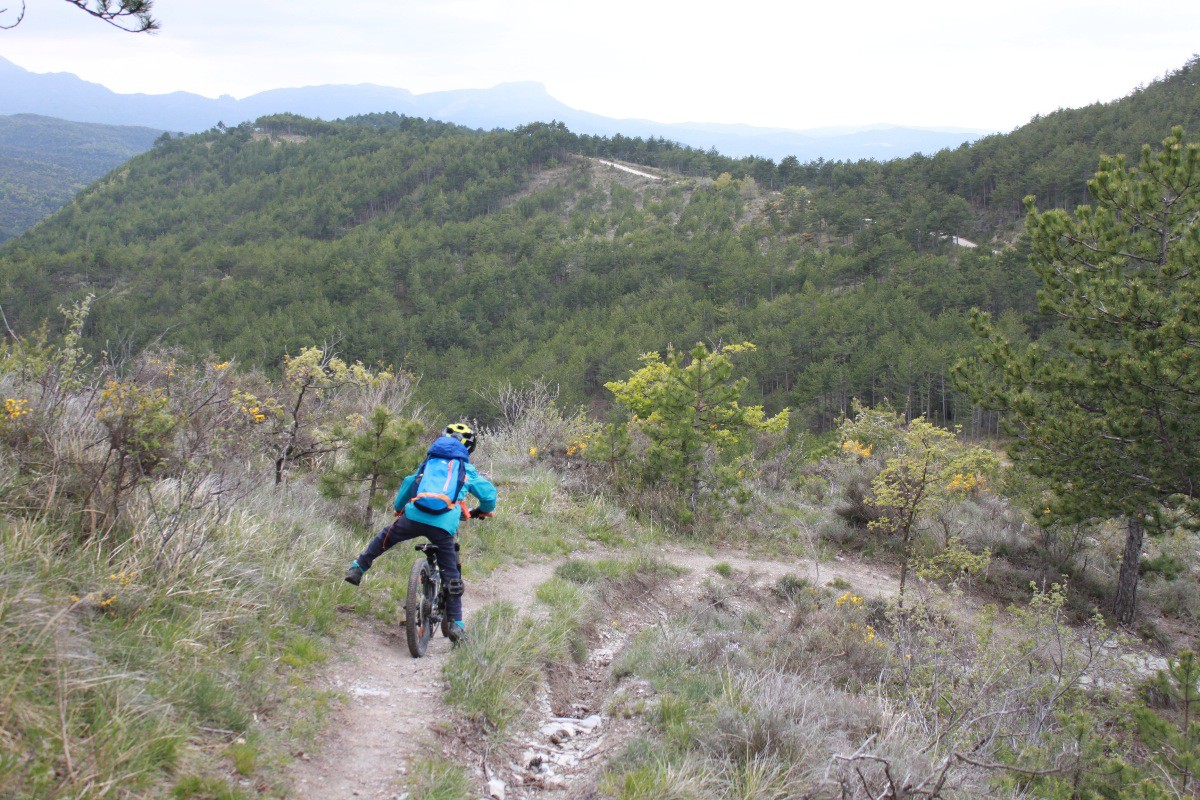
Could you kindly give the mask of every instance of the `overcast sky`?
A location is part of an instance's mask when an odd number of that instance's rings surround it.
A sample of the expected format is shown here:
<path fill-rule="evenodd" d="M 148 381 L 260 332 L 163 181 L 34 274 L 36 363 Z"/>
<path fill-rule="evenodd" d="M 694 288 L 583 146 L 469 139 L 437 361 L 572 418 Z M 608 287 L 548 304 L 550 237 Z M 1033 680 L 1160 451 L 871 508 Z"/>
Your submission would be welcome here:
<path fill-rule="evenodd" d="M 0 32 L 0 55 L 32 72 L 69 72 L 120 92 L 164 93 L 177 90 L 242 98 L 265 89 L 335 83 L 374 83 L 418 92 L 488 87 L 507 81 L 539 81 L 557 99 L 575 108 L 608 116 L 671 122 L 725 122 L 798 129 L 876 123 L 1011 130 L 1038 114 L 1115 99 L 1180 67 L 1200 49 L 1200 1 L 1164 0 L 1153 3 L 1105 0 L 1017 0 L 987 4 L 963 0 L 752 0 L 718 3 L 701 0 L 610 0 L 575 3 L 563 0 L 155 0 L 155 14 L 163 28 L 155 35 L 122 33 L 59 0 L 27 0 L 26 18 L 18 28 Z M 20 0 L 0 0 L 0 23 L 9 23 Z"/>

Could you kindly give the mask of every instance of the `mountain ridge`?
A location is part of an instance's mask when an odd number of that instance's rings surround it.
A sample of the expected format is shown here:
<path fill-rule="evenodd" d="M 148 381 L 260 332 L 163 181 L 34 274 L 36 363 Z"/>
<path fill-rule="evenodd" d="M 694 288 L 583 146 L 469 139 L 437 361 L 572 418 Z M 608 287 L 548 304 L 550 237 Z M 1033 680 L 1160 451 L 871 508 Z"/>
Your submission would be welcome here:
<path fill-rule="evenodd" d="M 0 242 L 19 234 L 70 201 L 77 192 L 134 156 L 148 149 L 163 131 L 144 127 L 72 122 L 31 114 L 20 114 L 0 117 Z"/>
<path fill-rule="evenodd" d="M 506 82 L 490 88 L 450 90 L 416 94 L 408 90 L 368 83 L 276 88 L 238 99 L 226 94 L 214 99 L 183 91 L 166 94 L 121 94 L 68 73 L 32 73 L 0 56 L 0 114 L 32 113 L 74 121 L 149 127 L 176 132 L 197 133 L 221 123 L 232 126 L 270 114 L 287 113 L 328 120 L 369 113 L 395 112 L 408 116 L 429 118 L 482 129 L 511 128 L 537 121 L 561 121 L 575 132 L 589 135 L 664 138 L 701 149 L 713 149 L 733 157 L 757 156 L 779 160 L 791 155 L 801 161 L 879 159 L 934 152 L 985 136 L 990 131 L 958 128 L 912 127 L 885 124 L 848 128 L 844 126 L 800 130 L 721 123 L 666 123 L 634 118 L 611 118 L 570 107 L 550 95 L 539 81 Z"/>

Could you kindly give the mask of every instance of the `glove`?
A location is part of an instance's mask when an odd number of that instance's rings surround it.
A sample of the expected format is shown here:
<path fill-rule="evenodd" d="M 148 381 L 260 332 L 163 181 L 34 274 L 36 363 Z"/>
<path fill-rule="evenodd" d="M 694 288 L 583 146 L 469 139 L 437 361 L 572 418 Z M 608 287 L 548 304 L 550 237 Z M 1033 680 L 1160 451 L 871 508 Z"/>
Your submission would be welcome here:
<path fill-rule="evenodd" d="M 477 508 L 473 508 L 469 513 L 470 518 L 475 519 L 485 519 L 493 516 L 493 512 L 482 512 Z"/>

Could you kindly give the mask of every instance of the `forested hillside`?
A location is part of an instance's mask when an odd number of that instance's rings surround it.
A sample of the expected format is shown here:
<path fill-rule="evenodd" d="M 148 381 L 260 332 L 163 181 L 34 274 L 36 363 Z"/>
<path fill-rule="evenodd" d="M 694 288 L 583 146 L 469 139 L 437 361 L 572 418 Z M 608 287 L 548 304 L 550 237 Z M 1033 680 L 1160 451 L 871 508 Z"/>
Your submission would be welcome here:
<path fill-rule="evenodd" d="M 133 156 L 150 148 L 159 131 L 148 128 L 78 123 L 27 114 L 0 117 L 0 241 L 14 237 L 68 202 L 77 192 Z"/>
<path fill-rule="evenodd" d="M 1143 116 L 1119 124 L 1121 104 L 1059 114 L 987 144 L 934 158 L 838 165 L 727 159 L 660 141 L 579 137 L 553 124 L 490 133 L 388 114 L 327 123 L 286 115 L 182 138 L 166 137 L 0 251 L 0 798 L 1195 798 L 1199 760 L 1200 145 L 1182 108 L 1191 80 L 1163 80 L 1127 100 Z M 439 639 L 414 670 L 400 628 L 438 627 L 417 611 L 411 544 L 347 573 L 429 443 L 460 412 L 478 433 L 471 461 L 498 493 L 495 517 L 459 530 L 468 636 L 455 647 Z M 1138 166 L 1094 155 L 1095 207 L 1067 213 L 1042 201 L 1022 225 L 1015 198 L 1026 180 L 1066 203 L 1078 193 L 1075 159 L 1095 144 L 1050 137 L 1074 127 L 1150 145 Z M 1004 414 L 1003 440 L 971 437 L 940 423 Z"/>
<path fill-rule="evenodd" d="M 422 376 L 422 390 L 468 414 L 485 413 L 471 389 L 513 376 L 545 377 L 572 403 L 602 396 L 603 382 L 626 376 L 640 353 L 673 343 L 754 341 L 760 348 L 746 359 L 754 395 L 772 409 L 792 405 L 816 425 L 828 424 L 855 396 L 943 419 L 961 418 L 968 406 L 949 386 L 946 369 L 972 346 L 965 316 L 971 307 L 1013 313 L 1036 329 L 1034 283 L 1016 234 L 1021 196 L 1034 192 L 1042 203 L 1075 203 L 1101 152 L 1136 152 L 1142 142 L 1161 141 L 1175 123 L 1196 128 L 1195 63 L 1121 101 L 1052 115 L 1014 132 L 953 151 L 881 164 L 736 160 L 658 140 L 578 137 L 559 125 L 534 124 L 514 131 L 481 132 L 388 114 L 327 123 L 286 116 L 161 142 L 3 251 L 0 292 L 10 324 L 29 331 L 65 300 L 97 294 L 87 333 L 95 346 L 132 351 L 153 340 L 269 368 L 307 343 L 334 339 L 347 356 L 402 368 Z M 616 170 L 603 161 L 614 158 L 658 168 L 658 180 Z"/>

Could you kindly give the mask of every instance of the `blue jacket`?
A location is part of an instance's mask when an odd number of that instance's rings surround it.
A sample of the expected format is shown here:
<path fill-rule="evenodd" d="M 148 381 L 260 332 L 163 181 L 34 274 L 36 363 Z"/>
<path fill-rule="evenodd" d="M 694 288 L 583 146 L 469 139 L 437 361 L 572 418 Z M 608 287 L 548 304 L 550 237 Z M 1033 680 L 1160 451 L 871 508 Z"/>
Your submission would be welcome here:
<path fill-rule="evenodd" d="M 402 511 L 408 519 L 441 528 L 451 534 L 456 534 L 461 515 L 453 511 L 442 514 L 431 514 L 416 507 L 411 501 L 415 495 L 417 471 L 405 478 L 398 491 L 393 504 L 396 511 Z M 488 479 L 479 474 L 472 464 L 465 460 L 466 474 L 462 489 L 455 501 L 463 501 L 468 493 L 479 500 L 478 509 L 484 513 L 495 510 L 497 494 L 495 487 Z M 466 459 L 469 455 L 464 445 L 453 437 L 441 436 L 428 448 L 427 455 L 446 458 L 461 458 Z"/>

